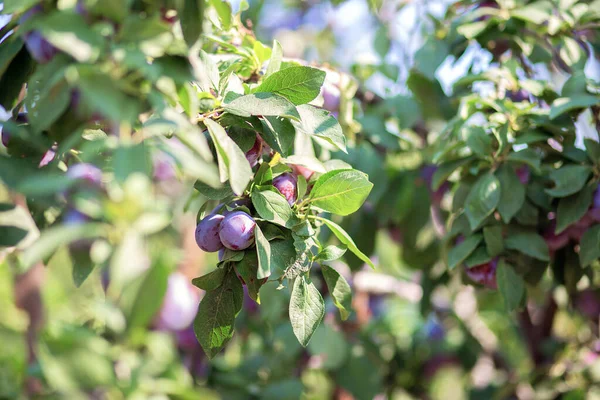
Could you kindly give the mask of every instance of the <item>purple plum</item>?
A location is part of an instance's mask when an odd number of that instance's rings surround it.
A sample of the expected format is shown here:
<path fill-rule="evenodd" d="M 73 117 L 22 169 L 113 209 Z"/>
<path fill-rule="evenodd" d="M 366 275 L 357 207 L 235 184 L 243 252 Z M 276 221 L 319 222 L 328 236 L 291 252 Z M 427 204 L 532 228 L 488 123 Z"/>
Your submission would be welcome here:
<path fill-rule="evenodd" d="M 291 164 L 290 166 L 296 175 L 302 175 L 306 180 L 308 182 L 314 173 L 314 171 L 304 166 Z"/>
<path fill-rule="evenodd" d="M 52 60 L 58 51 L 54 46 L 45 39 L 39 31 L 33 30 L 24 34 L 24 42 L 32 58 L 42 65 Z M 37 5 L 29 10 L 21 17 L 20 21 L 21 25 L 23 23 L 35 15 L 43 13 L 43 9 L 41 5 Z"/>
<path fill-rule="evenodd" d="M 520 182 L 524 185 L 527 185 L 529 181 L 530 177 L 530 171 L 528 165 L 524 165 L 516 169 L 516 173 Z"/>
<path fill-rule="evenodd" d="M 253 218 L 243 211 L 236 211 L 225 216 L 220 225 L 219 232 L 219 236 L 223 245 L 232 250 L 242 250 L 251 246 L 254 241 L 254 229 L 256 224 Z"/>
<path fill-rule="evenodd" d="M 225 217 L 219 214 L 210 214 L 199 222 L 195 231 L 195 237 L 197 245 L 205 252 L 214 252 L 223 248 L 223 244 L 220 238 L 219 232 L 223 221 Z"/>
<path fill-rule="evenodd" d="M 102 186 L 102 173 L 101 169 L 92 164 L 86 163 L 79 163 L 70 167 L 67 171 L 66 175 L 71 179 L 79 181 L 83 181 L 87 183 L 91 186 L 100 187 Z"/>
<path fill-rule="evenodd" d="M 489 262 L 471 267 L 465 270 L 466 275 L 474 282 L 482 285 L 490 289 L 497 289 L 496 277 L 497 259 L 494 259 Z"/>
<path fill-rule="evenodd" d="M 190 283 L 186 276 L 176 271 L 169 276 L 167 290 L 164 297 L 162 306 L 156 320 L 156 326 L 160 329 L 170 331 L 180 331 L 190 326 L 194 319 L 198 308 L 199 296 Z"/>
<path fill-rule="evenodd" d="M 2 127 L 1 140 L 2 144 L 6 147 L 8 147 L 12 134 L 9 129 L 5 128 L 7 127 L 5 126 Z M 23 112 L 19 113 L 15 120 L 17 124 L 17 125 L 26 124 L 28 121 L 27 113 Z"/>
<path fill-rule="evenodd" d="M 285 173 L 280 175 L 273 179 L 273 185 L 286 199 L 290 205 L 290 206 L 294 204 L 297 198 L 297 177 L 290 173 Z"/>
<path fill-rule="evenodd" d="M 323 108 L 328 111 L 333 112 L 338 112 L 340 105 L 340 97 L 341 93 L 338 87 L 332 84 L 327 83 L 322 87 L 323 103 Z"/>
<path fill-rule="evenodd" d="M 245 153 L 246 158 L 248 161 L 251 167 L 253 167 L 257 165 L 259 159 L 262 154 L 263 146 L 263 142 L 261 138 L 257 134 L 253 147 Z"/>
<path fill-rule="evenodd" d="M 510 90 L 506 92 L 506 97 L 510 99 L 514 102 L 529 102 L 530 100 L 530 93 L 523 89 L 520 89 L 515 91 L 510 91 Z"/>

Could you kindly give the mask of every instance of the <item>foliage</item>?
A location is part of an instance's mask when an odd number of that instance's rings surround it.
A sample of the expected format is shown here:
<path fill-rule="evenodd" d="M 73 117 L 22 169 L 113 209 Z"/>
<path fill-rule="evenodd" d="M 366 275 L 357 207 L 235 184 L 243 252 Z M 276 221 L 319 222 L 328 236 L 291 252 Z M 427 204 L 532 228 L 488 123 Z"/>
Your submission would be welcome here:
<path fill-rule="evenodd" d="M 447 5 L 443 15 L 421 11 L 416 24 L 420 47 L 400 51 L 391 34 L 407 3 L 369 1 L 376 57 L 351 63 L 352 76 L 328 66 L 283 56 L 295 51 L 284 36 L 267 45 L 254 35 L 276 7 L 268 2 L 231 4 L 222 0 L 140 1 L 10 1 L 5 1 L 2 13 L 10 15 L 0 43 L 0 103 L 11 116 L 3 123 L 0 168 L 0 335 L 7 351 L 0 355 L 0 397 L 129 397 L 309 399 L 386 396 L 390 398 L 527 398 L 529 389 L 548 398 L 593 396 L 598 381 L 598 268 L 600 264 L 600 82 L 589 71 L 599 49 L 600 3 L 596 1 L 461 1 Z M 332 48 L 328 42 L 336 27 L 334 23 L 306 40 L 321 55 Z M 305 21 L 322 5 L 289 4 Z M 449 84 L 441 70 L 461 64 L 461 76 Z M 341 15 L 360 2 L 334 1 L 329 7 Z M 388 91 L 372 89 L 379 80 Z"/>

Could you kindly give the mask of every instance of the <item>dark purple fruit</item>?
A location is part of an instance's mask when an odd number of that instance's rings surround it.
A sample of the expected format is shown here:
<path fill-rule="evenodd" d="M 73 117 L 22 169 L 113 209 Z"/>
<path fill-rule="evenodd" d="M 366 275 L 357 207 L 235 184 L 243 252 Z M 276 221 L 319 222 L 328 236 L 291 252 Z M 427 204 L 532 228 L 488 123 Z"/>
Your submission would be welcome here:
<path fill-rule="evenodd" d="M 224 246 L 232 250 L 242 250 L 251 246 L 254 241 L 254 229 L 256 224 L 253 218 L 243 211 L 236 211 L 225 216 L 220 225 L 219 232 L 219 236 L 221 241 Z"/>
<path fill-rule="evenodd" d="M 210 214 L 199 222 L 195 231 L 195 238 L 198 245 L 203 251 L 210 252 L 214 252 L 222 249 L 223 245 L 219 233 L 221 224 L 225 217 L 219 214 Z"/>

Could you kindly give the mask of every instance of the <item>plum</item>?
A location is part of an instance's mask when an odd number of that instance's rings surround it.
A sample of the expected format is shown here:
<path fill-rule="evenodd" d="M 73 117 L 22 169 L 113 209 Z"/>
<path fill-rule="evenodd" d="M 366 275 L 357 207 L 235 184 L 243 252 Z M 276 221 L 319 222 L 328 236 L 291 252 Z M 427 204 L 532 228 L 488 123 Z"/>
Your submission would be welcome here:
<path fill-rule="evenodd" d="M 223 248 L 223 244 L 220 238 L 219 232 L 223 221 L 225 217 L 223 215 L 215 214 L 210 214 L 200 221 L 197 226 L 195 232 L 195 237 L 197 245 L 205 252 L 214 252 Z"/>
<path fill-rule="evenodd" d="M 61 222 L 66 226 L 76 226 L 84 224 L 90 221 L 92 219 L 85 214 L 75 209 L 68 209 Z M 78 252 L 89 252 L 94 241 L 90 239 L 79 239 L 69 243 L 69 249 L 71 253 Z"/>
<path fill-rule="evenodd" d="M 515 91 L 510 90 L 506 92 L 506 97 L 514 102 L 529 102 L 530 100 L 530 93 L 524 89 L 520 89 Z"/>
<path fill-rule="evenodd" d="M 286 199 L 290 205 L 290 206 L 294 204 L 297 198 L 297 177 L 290 173 L 285 173 L 280 175 L 273 179 L 273 185 Z"/>
<path fill-rule="evenodd" d="M 592 204 L 589 210 L 587 215 L 589 215 L 592 219 L 592 220 L 596 222 L 600 222 L 600 185 L 598 185 L 598 187 L 595 192 L 593 198 Z"/>
<path fill-rule="evenodd" d="M 492 289 L 497 289 L 496 277 L 497 259 L 494 259 L 489 262 L 482 264 L 466 268 L 465 272 L 468 277 L 473 281 L 486 287 Z"/>
<path fill-rule="evenodd" d="M 12 135 L 12 132 L 4 126 L 2 127 L 1 140 L 2 144 L 6 147 L 10 146 L 9 145 L 10 139 Z M 23 112 L 20 112 L 15 119 L 15 122 L 19 125 L 27 123 L 28 121 L 27 113 Z"/>
<path fill-rule="evenodd" d="M 580 313 L 588 318 L 593 320 L 597 320 L 600 316 L 600 296 L 598 291 L 591 289 L 587 289 L 583 291 L 578 293 L 577 293 L 573 300 L 573 305 Z"/>
<path fill-rule="evenodd" d="M 34 60 L 41 64 L 49 63 L 54 57 L 58 51 L 54 46 L 45 39 L 39 31 L 33 30 L 23 34 L 25 45 L 31 56 Z M 43 9 L 41 5 L 37 5 L 29 10 L 21 17 L 20 22 L 22 24 L 35 15 L 43 12 Z"/>
<path fill-rule="evenodd" d="M 242 250 L 251 246 L 254 241 L 254 229 L 256 224 L 253 218 L 243 211 L 235 211 L 224 217 L 220 224 L 219 233 L 220 240 L 224 246 L 232 250 Z"/>
<path fill-rule="evenodd" d="M 102 187 L 102 170 L 94 165 L 87 163 L 79 163 L 70 167 L 67 171 L 66 176 L 74 180 L 86 182 L 91 186 L 96 187 Z"/>
<path fill-rule="evenodd" d="M 340 98 L 341 94 L 340 89 L 336 86 L 326 82 L 322 89 L 323 101 L 323 108 L 328 111 L 333 112 L 338 112 L 340 107 Z"/>
<path fill-rule="evenodd" d="M 529 181 L 530 177 L 530 171 L 528 166 L 524 165 L 516 169 L 516 173 L 520 182 L 524 185 L 527 185 Z"/>
<path fill-rule="evenodd" d="M 257 165 L 259 159 L 262 154 L 263 146 L 263 142 L 261 138 L 257 135 L 253 147 L 245 153 L 246 158 L 248 161 L 251 167 L 253 167 Z"/>
<path fill-rule="evenodd" d="M 314 171 L 304 166 L 291 164 L 290 166 L 296 175 L 302 175 L 306 180 L 308 182 L 314 173 Z"/>
<path fill-rule="evenodd" d="M 185 275 L 176 272 L 169 275 L 167 290 L 164 297 L 162 306 L 156 320 L 156 326 L 160 329 L 170 331 L 180 331 L 190 326 L 195 318 L 198 307 L 199 297 Z"/>

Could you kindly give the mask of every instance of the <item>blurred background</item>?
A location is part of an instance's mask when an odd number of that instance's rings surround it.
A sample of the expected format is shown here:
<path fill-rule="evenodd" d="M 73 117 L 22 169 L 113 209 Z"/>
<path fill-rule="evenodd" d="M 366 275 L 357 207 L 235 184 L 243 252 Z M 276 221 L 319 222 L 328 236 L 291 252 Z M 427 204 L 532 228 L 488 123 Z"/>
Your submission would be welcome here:
<path fill-rule="evenodd" d="M 236 320 L 236 334 L 221 355 L 209 362 L 196 341 L 191 325 L 203 293 L 189 282 L 211 271 L 218 262 L 216 254 L 203 253 L 194 242 L 197 209 L 208 199 L 190 195 L 192 189 L 179 183 L 174 163 L 158 154 L 153 159 L 152 179 L 126 180 L 121 189 L 107 192 L 115 221 L 127 221 L 127 214 L 151 215 L 144 227 L 150 234 L 171 225 L 145 242 L 134 234 L 125 237 L 109 267 L 110 273 L 127 275 L 124 286 L 109 284 L 107 275 L 96 268 L 79 288 L 73 279 L 75 258 L 65 249 L 21 275 L 9 265 L 10 254 L 0 249 L 0 398 L 29 398 L 158 399 L 165 398 L 214 399 L 508 399 L 600 399 L 600 342 L 598 338 L 599 292 L 581 291 L 574 304 L 562 289 L 548 296 L 552 284 L 548 279 L 529 290 L 530 311 L 508 313 L 497 291 L 471 284 L 467 277 L 449 273 L 441 260 L 444 252 L 442 212 L 448 208 L 447 187 L 430 190 L 433 170 L 426 145 L 453 115 L 450 97 L 457 95 L 455 84 L 467 74 L 477 74 L 502 63 L 493 51 L 472 40 L 459 51 L 435 37 L 447 14 L 458 7 L 455 2 L 432 0 L 377 0 L 319 1 L 250 1 L 241 18 L 263 43 L 280 42 L 286 57 L 337 70 L 353 83 L 354 98 L 361 104 L 348 115 L 340 115 L 341 125 L 361 137 L 348 153 L 335 155 L 368 174 L 375 187 L 363 209 L 339 222 L 378 267 L 373 271 L 352 255 L 334 265 L 349 281 L 354 291 L 353 312 L 348 321 L 341 321 L 330 298 L 326 298 L 327 315 L 307 348 L 300 347 L 286 316 L 288 301 L 274 285 L 262 287 L 260 308 L 246 295 L 242 315 Z M 568 75 L 537 63 L 533 75 L 560 89 Z M 584 68 L 589 79 L 600 80 L 600 66 L 593 48 Z M 578 137 L 598 137 L 585 115 L 577 122 Z M 105 247 L 96 241 L 91 253 L 95 263 L 104 262 Z M 0 199 L 26 204 L 0 185 Z M 493 89 L 487 81 L 472 85 L 479 94 Z M 29 347 L 36 346 L 39 361 L 31 363 Z M 44 328 L 38 341 L 28 323 Z M 478 3 L 462 2 L 460 10 L 472 11 Z M 241 2 L 231 1 L 234 12 Z M 319 290 L 327 290 L 321 278 Z"/>

